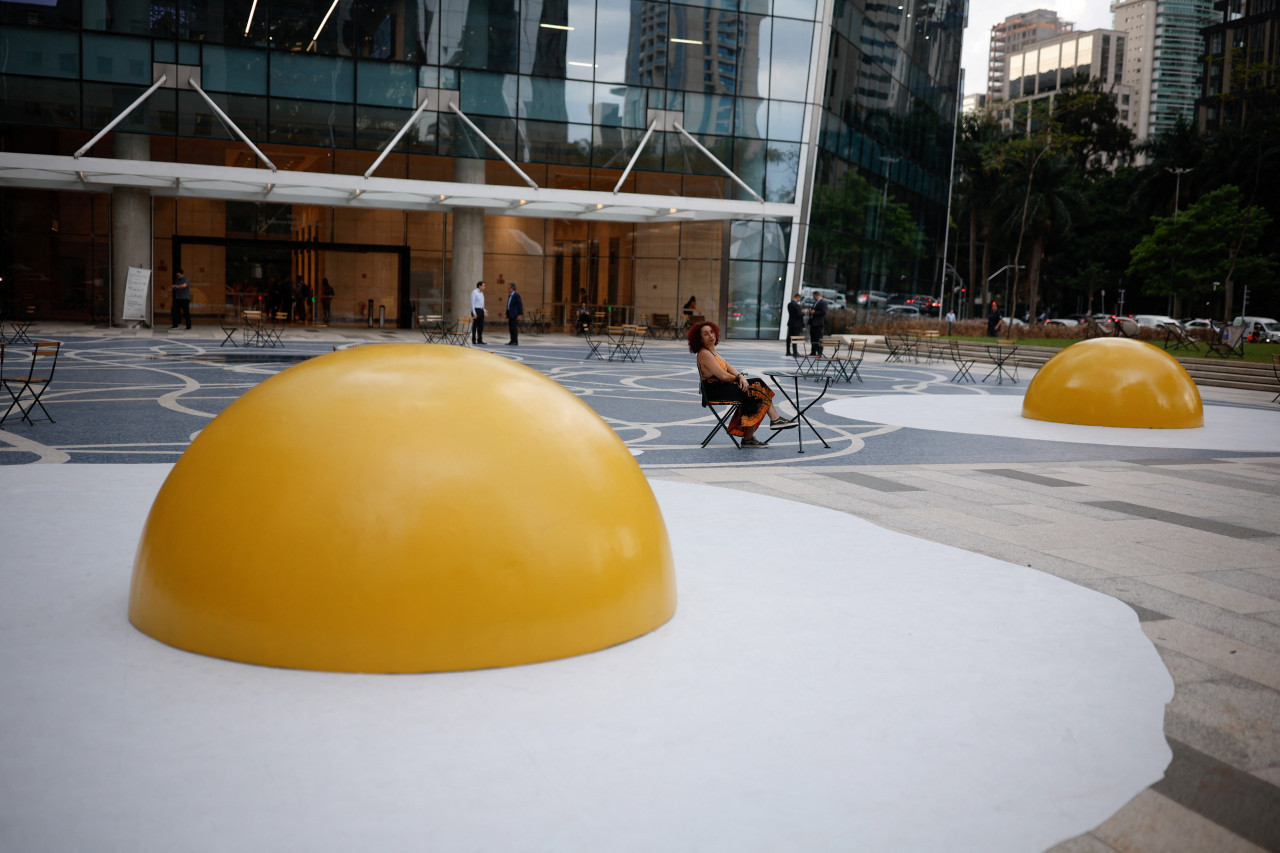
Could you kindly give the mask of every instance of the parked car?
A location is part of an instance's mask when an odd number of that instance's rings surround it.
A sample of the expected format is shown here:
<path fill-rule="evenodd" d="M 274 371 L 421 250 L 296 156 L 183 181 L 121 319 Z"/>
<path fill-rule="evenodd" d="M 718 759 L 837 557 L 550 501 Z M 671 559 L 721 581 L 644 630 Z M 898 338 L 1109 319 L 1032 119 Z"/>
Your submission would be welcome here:
<path fill-rule="evenodd" d="M 1184 329 L 1191 330 L 1195 329 L 1206 330 L 1210 330 L 1213 326 L 1213 322 L 1208 319 L 1188 319 L 1180 322 Z"/>
<path fill-rule="evenodd" d="M 1166 323 L 1171 323 L 1175 325 L 1181 325 L 1177 320 L 1167 315 L 1149 315 L 1140 314 L 1136 315 L 1132 315 L 1132 319 L 1137 322 L 1140 326 L 1151 327 L 1160 327 Z"/>
<path fill-rule="evenodd" d="M 1252 342 L 1267 343 L 1280 343 L 1280 323 L 1266 318 L 1245 318 L 1253 320 L 1247 339 Z"/>
<path fill-rule="evenodd" d="M 801 288 L 802 302 L 806 308 L 812 306 L 816 299 L 815 294 L 819 293 L 828 301 L 830 308 L 835 309 L 847 307 L 845 294 L 833 289 L 805 286 Z"/>
<path fill-rule="evenodd" d="M 920 310 L 913 305 L 892 305 L 887 308 L 886 313 L 895 317 L 900 318 L 921 316 Z"/>
<path fill-rule="evenodd" d="M 888 301 L 888 293 L 881 291 L 871 290 L 873 291 L 859 291 L 856 295 L 856 303 L 859 308 L 864 308 L 870 310 L 883 310 L 887 307 Z"/>
<path fill-rule="evenodd" d="M 1073 327 L 1079 324 L 1076 319 L 1066 318 L 1051 318 L 1046 320 L 1045 321 L 1045 325 L 1054 325 L 1064 327 Z"/>
<path fill-rule="evenodd" d="M 935 317 L 939 316 L 940 312 L 941 303 L 936 297 L 926 294 L 917 294 L 910 298 L 912 301 L 908 304 L 913 304 L 919 309 L 922 314 Z"/>

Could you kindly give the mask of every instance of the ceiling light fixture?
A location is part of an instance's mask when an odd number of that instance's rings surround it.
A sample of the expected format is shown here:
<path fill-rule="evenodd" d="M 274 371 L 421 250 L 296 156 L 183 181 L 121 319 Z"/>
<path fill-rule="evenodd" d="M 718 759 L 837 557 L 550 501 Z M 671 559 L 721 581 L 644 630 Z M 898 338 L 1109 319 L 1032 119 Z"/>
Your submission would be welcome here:
<path fill-rule="evenodd" d="M 258 0 L 253 0 L 249 13 L 248 19 L 245 26 L 244 35 L 248 37 L 252 23 L 255 13 Z"/>
<path fill-rule="evenodd" d="M 317 29 L 307 50 L 313 50 L 317 44 L 318 38 L 338 4 L 339 0 L 333 0 L 333 1 Z"/>

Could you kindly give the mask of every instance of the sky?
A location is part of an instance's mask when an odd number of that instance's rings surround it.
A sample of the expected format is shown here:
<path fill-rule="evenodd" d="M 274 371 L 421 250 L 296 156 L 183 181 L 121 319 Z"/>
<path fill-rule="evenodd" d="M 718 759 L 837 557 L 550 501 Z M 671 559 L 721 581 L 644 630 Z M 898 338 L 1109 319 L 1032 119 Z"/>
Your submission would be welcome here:
<path fill-rule="evenodd" d="M 970 0 L 968 22 L 964 35 L 962 62 L 965 72 L 965 94 L 986 91 L 987 62 L 991 27 L 1009 16 L 1039 9 L 1048 9 L 1057 12 L 1060 18 L 1075 24 L 1075 32 L 1111 27 L 1112 19 L 1109 0 Z"/>

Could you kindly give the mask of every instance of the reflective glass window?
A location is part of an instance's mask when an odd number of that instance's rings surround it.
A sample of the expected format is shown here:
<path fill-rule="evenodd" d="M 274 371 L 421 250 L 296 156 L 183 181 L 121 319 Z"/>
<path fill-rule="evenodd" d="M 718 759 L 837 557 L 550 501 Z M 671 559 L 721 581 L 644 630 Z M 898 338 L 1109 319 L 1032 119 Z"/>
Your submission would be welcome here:
<path fill-rule="evenodd" d="M 309 102 L 272 97 L 270 101 L 270 126 L 269 141 L 279 143 L 329 145 L 348 147 L 352 146 L 353 108 L 351 104 Z"/>
<path fill-rule="evenodd" d="M 5 66 L 7 71 L 44 77 L 79 78 L 79 39 L 75 33 L 55 30 L 41 30 L 0 28 L 0 55 L 6 58 Z"/>
<path fill-rule="evenodd" d="M 152 45 L 154 61 L 165 63 L 177 63 L 177 43 L 172 41 L 162 40 L 155 40 Z"/>
<path fill-rule="evenodd" d="M 739 137 L 760 138 L 765 136 L 768 121 L 766 104 L 764 100 L 749 98 L 737 98 L 736 102 L 734 135 Z"/>
<path fill-rule="evenodd" d="M 234 92 L 252 95 L 267 95 L 267 56 L 265 52 L 206 44 L 203 54 L 201 86 L 206 90 Z"/>
<path fill-rule="evenodd" d="M 771 18 L 759 15 L 743 15 L 745 32 L 744 47 L 744 65 L 751 72 L 743 79 L 740 95 L 765 97 L 769 91 L 771 72 L 770 53 L 773 34 L 773 22 Z"/>
<path fill-rule="evenodd" d="M 476 115 L 515 116 L 517 112 L 516 108 L 517 90 L 515 75 L 494 74 L 476 71 L 462 70 L 461 75 L 459 108 L 470 117 Z"/>
<path fill-rule="evenodd" d="M 773 8 L 774 14 L 787 17 L 807 19 L 811 21 L 815 18 L 816 11 L 815 0 L 773 0 Z"/>
<path fill-rule="evenodd" d="M 776 101 L 769 101 L 768 138 L 777 140 L 798 141 L 804 139 L 804 119 L 805 105 L 801 103 Z"/>
<path fill-rule="evenodd" d="M 151 58 L 150 41 L 145 39 L 85 33 L 83 37 L 84 65 L 84 80 L 137 84 L 149 86 L 154 82 L 151 78 Z"/>
<path fill-rule="evenodd" d="M 518 70 L 520 21 L 514 0 L 489 0 L 491 2 L 445 3 L 441 16 L 441 63 L 463 68 L 486 69 L 495 72 L 514 72 Z"/>
<path fill-rule="evenodd" d="M 36 78 L 20 79 L 0 75 L 0 85 L 5 93 L 5 108 L 7 113 L 16 116 L 20 115 L 24 124 L 73 127 L 80 126 L 80 83 L 75 80 L 60 80 L 48 78 Z"/>
<path fill-rule="evenodd" d="M 270 64 L 270 92 L 274 98 L 295 98 L 313 100 L 329 100 L 350 105 L 354 98 L 354 83 L 353 62 L 340 57 L 314 56 L 292 53 L 272 52 Z"/>
<path fill-rule="evenodd" d="M 771 82 L 769 92 L 769 98 L 802 101 L 806 97 L 813 33 L 813 25 L 809 22 L 785 19 L 774 19 L 771 53 Z"/>
<path fill-rule="evenodd" d="M 393 63 L 362 62 L 357 65 L 356 74 L 356 99 L 358 103 L 371 105 L 416 108 L 416 101 L 418 69 L 413 66 Z"/>
<path fill-rule="evenodd" d="M 621 84 L 629 80 L 628 63 L 634 38 L 638 38 L 638 16 L 632 16 L 633 0 L 597 0 L 595 51 L 595 80 Z"/>
<path fill-rule="evenodd" d="M 728 135 L 734 132 L 734 105 L 735 99 L 728 95 L 690 93 L 686 93 L 682 124 L 691 134 L 703 134 Z"/>
<path fill-rule="evenodd" d="M 607 83 L 596 83 L 594 93 L 594 110 L 595 122 L 600 125 L 639 128 L 647 128 L 646 89 Z"/>
<path fill-rule="evenodd" d="M 791 203 L 795 201 L 801 145 L 789 143 L 769 141 L 766 159 L 765 191 L 763 194 L 767 201 L 785 203 Z"/>
<path fill-rule="evenodd" d="M 576 125 L 557 122 L 523 121 L 521 125 L 521 140 L 527 147 L 529 158 L 532 162 L 586 165 L 590 163 L 592 146 L 592 127 L 588 125 Z"/>
<path fill-rule="evenodd" d="M 522 76 L 519 80 L 519 107 L 521 116 L 538 120 L 575 122 L 588 124 L 592 123 L 593 111 L 592 101 L 594 91 L 593 84 L 583 81 L 571 81 Z"/>

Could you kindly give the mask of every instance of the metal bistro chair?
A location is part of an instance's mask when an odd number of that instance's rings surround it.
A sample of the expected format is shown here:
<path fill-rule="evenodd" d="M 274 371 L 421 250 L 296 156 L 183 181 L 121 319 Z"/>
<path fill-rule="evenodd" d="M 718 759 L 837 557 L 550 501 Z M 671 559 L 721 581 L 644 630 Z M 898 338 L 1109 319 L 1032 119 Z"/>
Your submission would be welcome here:
<path fill-rule="evenodd" d="M 224 335 L 224 339 L 219 345 L 220 348 L 229 343 L 235 348 L 239 346 L 235 340 L 235 336 L 243 327 L 243 323 L 237 322 L 233 319 L 229 319 L 225 314 L 220 317 L 220 328 Z"/>
<path fill-rule="evenodd" d="M 966 380 L 976 385 L 976 381 L 970 372 L 976 360 L 965 358 L 960 349 L 959 342 L 951 339 L 949 349 L 951 360 L 956 367 L 956 371 L 949 381 L 962 383 Z"/>
<path fill-rule="evenodd" d="M 716 419 L 716 423 L 708 433 L 701 443 L 701 447 L 705 448 L 718 431 L 722 430 L 729 437 L 736 447 L 741 447 L 738 438 L 728 431 L 728 426 L 734 416 L 738 411 L 741 402 L 733 400 L 714 400 L 710 394 L 707 379 L 700 378 L 699 385 L 702 407 L 709 409 Z M 725 406 L 724 412 L 719 411 L 716 406 Z"/>
<path fill-rule="evenodd" d="M 1280 354 L 1272 354 L 1272 364 L 1277 383 L 1280 383 Z M 1271 402 L 1280 402 L 1280 393 L 1277 393 Z"/>
<path fill-rule="evenodd" d="M 1 426 L 15 407 L 19 409 L 25 422 L 34 424 L 30 414 L 37 406 L 51 423 L 55 422 L 41 401 L 42 396 L 53 379 L 61 343 L 51 340 L 34 342 L 25 377 L 19 373 L 4 376 L 4 360 L 0 355 L 0 381 L 12 399 L 0 421 Z M 23 395 L 30 395 L 29 403 L 23 404 Z"/>

